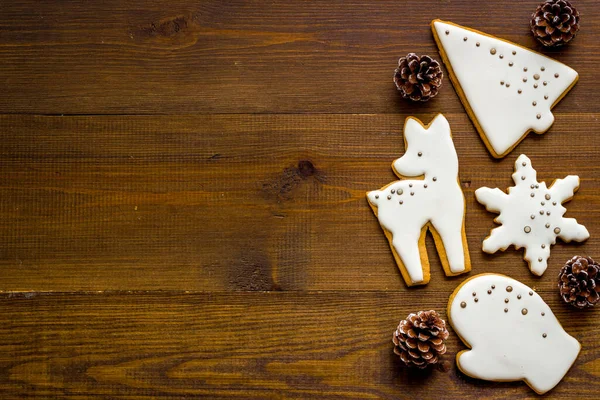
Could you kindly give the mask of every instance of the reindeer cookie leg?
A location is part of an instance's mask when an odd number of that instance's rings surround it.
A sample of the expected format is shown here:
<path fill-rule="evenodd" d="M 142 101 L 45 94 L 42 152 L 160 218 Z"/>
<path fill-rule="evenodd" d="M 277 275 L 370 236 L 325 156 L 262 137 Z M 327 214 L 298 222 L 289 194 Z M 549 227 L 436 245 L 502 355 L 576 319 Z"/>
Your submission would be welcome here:
<path fill-rule="evenodd" d="M 464 243 L 463 221 L 464 207 L 456 212 L 452 210 L 447 210 L 436 219 L 431 222 L 437 234 L 434 233 L 434 237 L 445 271 L 447 275 L 455 275 L 467 271 L 467 258 Z"/>
<path fill-rule="evenodd" d="M 423 282 L 424 278 L 423 270 L 419 248 L 418 238 L 412 237 L 408 235 L 399 235 L 394 237 L 392 243 L 395 250 L 404 265 L 404 267 L 410 278 L 413 283 L 418 283 Z"/>

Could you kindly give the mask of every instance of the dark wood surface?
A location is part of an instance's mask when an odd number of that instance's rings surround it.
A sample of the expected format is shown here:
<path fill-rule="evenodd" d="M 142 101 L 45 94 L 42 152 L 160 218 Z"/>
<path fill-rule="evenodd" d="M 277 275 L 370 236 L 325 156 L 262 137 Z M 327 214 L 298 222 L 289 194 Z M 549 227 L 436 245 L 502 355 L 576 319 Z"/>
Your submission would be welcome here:
<path fill-rule="evenodd" d="M 568 47 L 557 51 L 542 50 L 528 32 L 528 20 L 538 1 L 228 1 L 77 1 L 43 2 L 22 0 L 0 3 L 0 375 L 0 398 L 266 398 L 363 399 L 530 398 L 537 396 L 524 383 L 490 383 L 467 378 L 455 368 L 454 354 L 465 347 L 451 331 L 446 367 L 424 373 L 406 370 L 392 353 L 391 336 L 399 320 L 414 310 L 435 309 L 444 315 L 449 294 L 465 277 L 445 278 L 431 238 L 427 238 L 433 278 L 428 286 L 407 289 L 395 264 L 387 242 L 363 195 L 394 180 L 390 165 L 404 150 L 401 128 L 409 114 L 427 122 L 440 111 L 449 119 L 460 161 L 460 177 L 467 201 L 467 231 L 474 273 L 503 272 L 537 289 L 567 330 L 582 343 L 583 351 L 564 380 L 546 398 L 596 398 L 600 392 L 600 310 L 577 311 L 561 303 L 555 286 L 558 269 L 575 253 L 600 258 L 600 158 L 598 80 L 600 11 L 593 0 L 574 1 L 582 15 L 582 32 Z M 439 57 L 428 25 L 433 17 L 449 20 L 537 49 L 577 69 L 581 81 L 555 109 L 556 122 L 546 135 L 530 135 L 506 158 L 496 161 L 488 154 L 446 77 L 440 95 L 426 104 L 410 104 L 399 99 L 391 79 L 398 57 L 414 51 Z M 530 274 L 519 250 L 485 256 L 480 243 L 494 225 L 491 214 L 475 201 L 473 191 L 482 186 L 508 188 L 515 158 L 523 152 L 532 159 L 540 180 L 548 182 L 572 173 L 581 176 L 581 188 L 566 209 L 592 233 L 587 243 L 554 245 L 547 273 L 539 279 Z"/>

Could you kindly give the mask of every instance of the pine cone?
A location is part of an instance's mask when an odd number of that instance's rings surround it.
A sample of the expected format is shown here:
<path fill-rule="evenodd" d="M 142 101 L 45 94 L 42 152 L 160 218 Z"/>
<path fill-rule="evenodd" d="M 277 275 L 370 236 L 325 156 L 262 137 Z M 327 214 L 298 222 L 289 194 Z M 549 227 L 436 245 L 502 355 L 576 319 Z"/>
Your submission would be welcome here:
<path fill-rule="evenodd" d="M 581 309 L 591 307 L 600 301 L 600 265 L 589 257 L 576 256 L 569 260 L 560 272 L 558 285 L 561 296 L 565 302 L 573 306 Z"/>
<path fill-rule="evenodd" d="M 395 346 L 394 353 L 398 355 L 407 366 L 412 367 L 425 368 L 430 365 L 435 364 L 439 361 L 439 356 L 446 352 L 446 347 L 444 341 L 449 335 L 445 322 L 434 310 L 429 311 L 421 311 L 417 313 L 412 313 L 408 315 L 407 319 L 401 321 L 393 336 L 393 342 Z"/>
<path fill-rule="evenodd" d="M 398 67 L 395 71 L 394 77 L 394 81 L 403 98 L 424 102 L 436 96 L 442 84 L 443 73 L 439 62 L 426 55 L 421 57 L 418 56 L 414 53 L 410 53 L 405 57 L 399 58 Z"/>
<path fill-rule="evenodd" d="M 550 47 L 556 47 L 564 45 L 574 38 L 580 27 L 579 24 L 580 16 L 578 11 L 566 0 L 547 0 L 539 5 L 533 14 L 530 24 L 533 36 L 545 46 Z"/>

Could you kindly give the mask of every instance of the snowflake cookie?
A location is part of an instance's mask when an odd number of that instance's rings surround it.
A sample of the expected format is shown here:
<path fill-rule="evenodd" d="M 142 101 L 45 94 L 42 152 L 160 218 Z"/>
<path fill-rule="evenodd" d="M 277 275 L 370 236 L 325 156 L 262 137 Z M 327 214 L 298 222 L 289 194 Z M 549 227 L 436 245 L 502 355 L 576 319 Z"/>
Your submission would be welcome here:
<path fill-rule="evenodd" d="M 500 214 L 494 221 L 502 225 L 493 229 L 490 235 L 483 242 L 483 251 L 492 254 L 499 250 L 505 250 L 512 244 L 517 249 L 524 247 L 525 251 L 524 259 L 529 263 L 529 267 L 533 274 L 541 276 L 547 268 L 547 261 L 550 255 L 550 246 L 556 243 L 557 236 L 566 242 L 575 241 L 580 242 L 589 238 L 589 233 L 585 227 L 572 218 L 563 218 L 566 210 L 562 203 L 570 200 L 579 186 L 579 177 L 571 174 L 564 179 L 558 179 L 547 189 L 545 182 L 538 183 L 536 173 L 532 167 L 530 159 L 524 155 L 520 155 L 515 163 L 515 171 L 512 176 L 515 186 L 508 188 L 508 195 L 498 188 L 492 189 L 483 187 L 476 190 L 475 194 L 478 202 L 485 206 L 487 210 Z"/>
<path fill-rule="evenodd" d="M 493 381 L 515 381 L 522 380 L 539 394 L 543 394 L 556 386 L 571 368 L 581 349 L 580 343 L 566 332 L 543 299 L 529 287 L 518 281 L 500 274 L 481 274 L 468 279 L 458 286 L 450 297 L 447 312 L 450 323 L 461 339 L 470 349 L 459 352 L 456 357 L 457 366 L 463 373 L 474 378 Z"/>
<path fill-rule="evenodd" d="M 531 130 L 540 134 L 547 131 L 554 122 L 554 117 L 550 109 L 577 83 L 578 73 L 571 68 L 550 58 L 518 45 L 468 28 L 435 19 L 431 24 L 434 37 L 451 80 L 464 106 L 490 153 L 497 158 L 505 157 Z"/>
<path fill-rule="evenodd" d="M 442 114 L 438 114 L 428 126 L 424 126 L 419 120 L 411 117 L 407 118 L 404 127 L 406 153 L 392 164 L 393 171 L 401 178 L 410 177 L 423 178 L 414 180 L 405 179 L 391 183 L 381 189 L 367 193 L 368 202 L 376 215 L 388 239 L 395 259 L 408 286 L 427 284 L 430 279 L 430 269 L 425 246 L 426 231 L 431 230 L 446 275 L 451 276 L 470 271 L 470 261 L 464 228 L 465 206 L 464 196 L 458 181 L 458 159 L 452 139 L 449 123 Z"/>

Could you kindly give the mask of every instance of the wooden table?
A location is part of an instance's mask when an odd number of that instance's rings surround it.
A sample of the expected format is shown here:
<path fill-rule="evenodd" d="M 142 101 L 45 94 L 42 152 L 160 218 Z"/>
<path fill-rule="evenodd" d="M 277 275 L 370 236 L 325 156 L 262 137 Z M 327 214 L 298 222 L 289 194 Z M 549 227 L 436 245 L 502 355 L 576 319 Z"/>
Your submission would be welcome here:
<path fill-rule="evenodd" d="M 584 346 L 573 368 L 547 398 L 597 398 L 600 390 L 600 309 L 578 311 L 560 302 L 555 277 L 563 263 L 576 253 L 600 258 L 600 165 L 599 112 L 600 11 L 594 0 L 574 0 L 582 15 L 582 32 L 566 49 L 544 51 L 527 30 L 529 19 L 539 0 L 515 1 L 263 1 L 109 0 L 93 2 L 16 0 L 0 2 L 0 264 L 0 398 L 258 398 L 370 399 L 531 398 L 536 396 L 524 383 L 491 383 L 468 378 L 457 370 L 452 359 L 464 346 L 452 331 L 448 342 L 450 371 L 409 372 L 392 353 L 391 336 L 399 320 L 423 308 L 444 312 L 449 294 L 465 277 L 445 278 L 430 237 L 428 241 L 433 280 L 426 287 L 406 288 L 385 239 L 364 194 L 393 180 L 390 163 L 404 152 L 401 128 L 409 114 L 428 122 L 439 111 L 449 119 L 461 165 L 461 181 L 467 201 L 467 231 L 474 273 L 503 272 L 537 289 L 569 332 Z M 428 24 L 436 17 L 473 27 L 545 53 L 577 69 L 581 81 L 555 109 L 556 122 L 546 135 L 531 134 L 504 160 L 491 159 L 446 76 L 440 96 L 425 104 L 410 104 L 400 99 L 391 79 L 398 58 L 412 51 L 440 58 Z M 482 186 L 508 188 L 515 158 L 523 152 L 532 158 L 540 179 L 548 182 L 572 173 L 581 176 L 581 188 L 568 207 L 568 214 L 587 226 L 592 236 L 585 244 L 554 245 L 548 271 L 539 279 L 530 274 L 520 252 L 512 249 L 490 256 L 481 252 L 481 242 L 493 226 L 492 215 L 474 200 L 474 190 Z"/>

